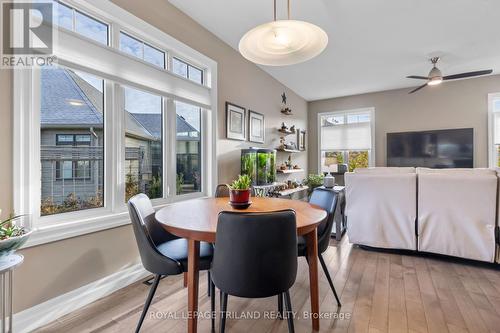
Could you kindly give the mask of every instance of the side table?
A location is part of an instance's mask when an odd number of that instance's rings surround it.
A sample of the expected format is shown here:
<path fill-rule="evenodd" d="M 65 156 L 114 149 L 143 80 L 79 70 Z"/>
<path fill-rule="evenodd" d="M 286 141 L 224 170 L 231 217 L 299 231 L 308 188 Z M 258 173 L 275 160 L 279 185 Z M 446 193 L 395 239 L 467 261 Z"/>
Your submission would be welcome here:
<path fill-rule="evenodd" d="M 1 325 L 1 332 L 3 333 L 7 332 L 12 333 L 13 315 L 13 273 L 14 269 L 23 263 L 24 259 L 23 255 L 17 254 L 12 254 L 6 257 L 5 257 L 0 260 L 0 275 L 1 285 L 0 289 L 1 297 L 1 303 L 0 305 L 2 318 Z M 8 332 L 6 329 L 7 326 L 6 322 L 7 316 L 6 317 L 7 307 L 8 309 Z M 8 282 L 8 288 L 6 287 Z"/>

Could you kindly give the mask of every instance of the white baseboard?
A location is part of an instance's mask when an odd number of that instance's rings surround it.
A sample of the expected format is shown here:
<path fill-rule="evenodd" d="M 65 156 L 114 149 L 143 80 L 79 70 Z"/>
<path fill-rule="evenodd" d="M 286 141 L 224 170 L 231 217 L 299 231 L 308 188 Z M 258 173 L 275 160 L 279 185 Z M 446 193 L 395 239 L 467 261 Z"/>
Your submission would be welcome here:
<path fill-rule="evenodd" d="M 120 289 L 129 285 L 151 274 L 146 271 L 140 263 L 112 274 L 101 279 L 59 296 L 42 303 L 18 313 L 14 314 L 13 329 L 14 332 L 25 333 L 30 332 L 55 320 L 69 313 L 85 306 Z"/>

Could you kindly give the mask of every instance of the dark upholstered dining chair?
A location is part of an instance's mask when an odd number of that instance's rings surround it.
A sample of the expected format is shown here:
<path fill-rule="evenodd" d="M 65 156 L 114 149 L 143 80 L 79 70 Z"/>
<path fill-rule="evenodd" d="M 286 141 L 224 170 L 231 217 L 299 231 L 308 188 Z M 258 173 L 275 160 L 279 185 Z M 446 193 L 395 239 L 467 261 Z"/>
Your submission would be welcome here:
<path fill-rule="evenodd" d="M 186 239 L 180 238 L 167 232 L 155 218 L 155 212 L 149 199 L 145 194 L 138 194 L 131 198 L 128 203 L 129 212 L 142 263 L 145 269 L 154 275 L 154 280 L 152 284 L 138 324 L 135 333 L 139 332 L 147 312 L 155 293 L 161 278 L 165 276 L 178 275 L 188 271 L 188 266 L 187 260 L 188 256 L 188 243 Z M 201 242 L 200 247 L 200 251 L 199 270 L 209 270 L 211 264 L 213 253 L 213 247 L 210 243 Z M 214 286 L 210 282 L 212 312 L 214 311 L 215 305 Z M 214 321 L 212 318 L 212 329 L 214 325 Z"/>
<path fill-rule="evenodd" d="M 217 185 L 214 196 L 217 198 L 225 197 L 229 197 L 229 189 L 227 185 L 225 184 L 220 184 L 218 185 Z"/>
<path fill-rule="evenodd" d="M 291 302 L 289 290 L 295 281 L 297 272 L 297 243 L 296 218 L 294 210 L 286 210 L 270 213 L 248 213 L 220 212 L 218 219 L 216 241 L 212 266 L 212 278 L 215 286 L 221 290 L 221 310 L 220 329 L 221 333 L 225 331 L 226 314 L 228 302 L 228 295 L 246 298 L 261 298 L 282 295 L 285 299 L 288 316 L 289 333 L 294 331 Z"/>
<path fill-rule="evenodd" d="M 340 308 L 341 303 L 334 286 L 327 267 L 322 255 L 328 248 L 331 237 L 337 203 L 337 193 L 331 189 L 319 188 L 315 188 L 312 193 L 309 202 L 322 208 L 327 211 L 327 218 L 319 225 L 317 230 L 318 244 L 318 256 L 322 267 L 338 305 Z M 298 242 L 298 257 L 307 257 L 307 249 L 305 240 L 303 237 L 299 237 Z"/>

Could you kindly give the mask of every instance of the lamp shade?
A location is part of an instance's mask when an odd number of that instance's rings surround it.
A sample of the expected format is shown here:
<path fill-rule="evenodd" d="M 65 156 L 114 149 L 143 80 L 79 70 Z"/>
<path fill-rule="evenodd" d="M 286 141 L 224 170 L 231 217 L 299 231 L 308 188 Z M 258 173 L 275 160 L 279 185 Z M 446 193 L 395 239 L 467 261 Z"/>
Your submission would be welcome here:
<path fill-rule="evenodd" d="M 257 64 L 273 66 L 280 66 L 296 64 L 306 61 L 318 55 L 324 50 L 328 43 L 328 36 L 322 29 L 315 25 L 307 22 L 294 20 L 279 20 L 263 24 L 256 27 L 247 32 L 241 39 L 239 43 L 239 51 L 245 58 Z"/>

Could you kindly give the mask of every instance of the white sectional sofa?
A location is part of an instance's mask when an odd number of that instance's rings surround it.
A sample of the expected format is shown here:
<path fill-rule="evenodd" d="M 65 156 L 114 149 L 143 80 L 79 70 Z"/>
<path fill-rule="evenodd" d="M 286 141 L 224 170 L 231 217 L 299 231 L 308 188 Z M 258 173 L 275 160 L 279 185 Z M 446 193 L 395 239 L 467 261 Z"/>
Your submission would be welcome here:
<path fill-rule="evenodd" d="M 494 263 L 496 250 L 495 231 L 498 224 L 498 177 L 496 171 L 488 169 L 442 169 L 412 168 L 368 168 L 345 174 L 346 188 L 346 203 L 347 231 L 350 241 L 357 244 L 381 248 L 414 250 Z"/>

